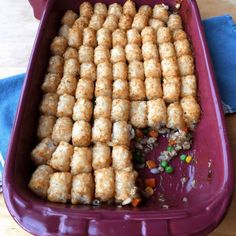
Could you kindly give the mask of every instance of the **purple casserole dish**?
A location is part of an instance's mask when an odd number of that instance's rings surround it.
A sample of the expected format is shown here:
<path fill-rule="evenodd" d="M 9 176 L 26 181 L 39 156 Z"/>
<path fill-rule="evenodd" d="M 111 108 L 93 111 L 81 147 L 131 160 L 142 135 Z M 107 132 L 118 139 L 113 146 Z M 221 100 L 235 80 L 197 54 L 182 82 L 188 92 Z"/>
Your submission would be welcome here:
<path fill-rule="evenodd" d="M 223 218 L 230 203 L 233 187 L 232 166 L 229 148 L 220 101 L 215 81 L 214 74 L 205 39 L 197 6 L 195 0 L 189 0 L 183 1 L 179 12 L 182 17 L 185 28 L 193 45 L 196 67 L 196 74 L 198 78 L 198 91 L 202 112 L 202 117 L 194 136 L 194 144 L 191 151 L 196 156 L 196 161 L 191 165 L 183 165 L 177 160 L 173 161 L 177 171 L 172 175 L 157 176 L 159 186 L 154 196 L 145 204 L 138 208 L 127 207 L 119 208 L 112 206 L 73 206 L 69 204 L 58 204 L 47 202 L 37 197 L 26 187 L 33 169 L 29 157 L 36 140 L 36 131 L 39 113 L 38 108 L 42 95 L 40 88 L 47 66 L 50 51 L 49 46 L 52 39 L 56 34 L 60 24 L 60 20 L 65 10 L 70 9 L 78 11 L 80 1 L 68 0 L 48 0 L 43 14 L 27 72 L 11 138 L 5 167 L 3 187 L 4 197 L 9 211 L 18 224 L 33 235 L 126 235 L 205 235 L 214 229 Z M 165 195 L 169 209 L 163 209 L 159 200 L 160 194 Z M 162 150 L 165 140 L 149 155 L 153 157 Z M 42 7 L 45 1 L 40 2 L 31 0 L 31 4 Z M 162 1 L 174 8 L 175 0 Z M 135 0 L 137 6 L 148 3 L 143 0 Z M 183 186 L 180 181 L 183 176 L 187 177 L 187 183 Z M 148 4 L 153 5 L 161 1 L 150 0 Z M 209 179 L 209 162 L 211 162 L 212 173 Z M 103 0 L 108 4 L 116 1 L 113 0 Z M 181 201 L 185 196 L 189 201 Z M 35 15 L 40 17 L 40 11 Z M 96 0 L 91 1 L 95 4 Z"/>

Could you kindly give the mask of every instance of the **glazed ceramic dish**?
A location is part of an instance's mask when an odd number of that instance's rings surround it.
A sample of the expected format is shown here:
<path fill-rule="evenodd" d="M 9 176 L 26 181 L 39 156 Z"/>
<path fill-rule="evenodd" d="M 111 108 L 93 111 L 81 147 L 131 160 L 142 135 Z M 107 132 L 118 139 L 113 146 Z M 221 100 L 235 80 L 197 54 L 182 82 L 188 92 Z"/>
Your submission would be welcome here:
<path fill-rule="evenodd" d="M 232 167 L 221 107 L 218 93 L 215 83 L 214 75 L 196 3 L 194 0 L 187 0 L 182 2 L 179 13 L 183 20 L 184 28 L 187 33 L 192 44 L 195 59 L 196 73 L 198 80 L 198 94 L 202 112 L 201 120 L 194 134 L 194 142 L 191 151 L 195 157 L 195 162 L 187 166 L 182 166 L 178 160 L 174 160 L 173 164 L 176 170 L 173 175 L 163 174 L 158 179 L 159 187 L 153 197 L 144 204 L 137 208 L 128 207 L 118 208 L 114 205 L 108 206 L 73 206 L 69 204 L 62 204 L 50 203 L 35 196 L 27 187 L 33 169 L 29 160 L 31 151 L 36 142 L 36 133 L 39 113 L 38 109 L 42 96 L 40 88 L 47 68 L 48 59 L 50 55 L 50 44 L 60 25 L 60 20 L 65 11 L 69 9 L 79 11 L 79 1 L 48 0 L 44 11 L 26 76 L 12 134 L 5 167 L 3 187 L 5 201 L 12 216 L 24 229 L 35 235 L 166 235 L 205 235 L 214 229 L 221 221 L 229 205 L 233 188 Z M 149 158 L 156 157 L 167 143 L 163 137 L 159 146 L 149 154 Z M 175 7 L 175 1 L 167 0 L 162 2 L 173 8 Z M 165 202 L 169 209 L 164 208 L 159 196 L 165 196 Z M 135 1 L 138 7 L 146 2 L 141 0 Z M 153 6 L 161 1 L 152 1 L 148 3 Z M 151 174 L 145 171 L 140 174 L 145 177 Z M 102 1 L 108 5 L 116 1 Z M 186 177 L 183 185 L 183 177 Z M 36 16 L 41 15 L 38 11 Z"/>

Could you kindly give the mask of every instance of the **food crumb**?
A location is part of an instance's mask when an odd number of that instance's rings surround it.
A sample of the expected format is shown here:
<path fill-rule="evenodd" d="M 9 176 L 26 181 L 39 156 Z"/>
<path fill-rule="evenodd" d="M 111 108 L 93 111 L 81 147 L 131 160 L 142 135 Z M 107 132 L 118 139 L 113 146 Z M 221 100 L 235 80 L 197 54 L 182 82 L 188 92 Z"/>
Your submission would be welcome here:
<path fill-rule="evenodd" d="M 186 203 L 187 201 L 188 203 L 188 198 L 187 197 L 183 197 L 182 201 Z"/>
<path fill-rule="evenodd" d="M 156 174 L 160 173 L 160 172 L 159 168 L 151 168 L 150 171 L 152 174 Z"/>
<path fill-rule="evenodd" d="M 96 199 L 94 200 L 93 200 L 92 204 L 95 206 L 101 205 L 99 204 L 101 203 L 100 200 Z"/>
<path fill-rule="evenodd" d="M 162 205 L 162 208 L 165 209 L 169 209 L 169 205 Z"/>
<path fill-rule="evenodd" d="M 186 177 L 182 177 L 181 180 L 182 185 L 183 184 L 187 182 L 187 178 Z"/>
<path fill-rule="evenodd" d="M 159 202 L 165 202 L 165 197 L 161 194 L 158 199 Z"/>
<path fill-rule="evenodd" d="M 175 6 L 176 9 L 180 9 L 180 5 L 181 7 L 180 3 L 177 3 Z"/>
<path fill-rule="evenodd" d="M 196 186 L 196 180 L 192 180 L 191 185 L 193 188 Z"/>

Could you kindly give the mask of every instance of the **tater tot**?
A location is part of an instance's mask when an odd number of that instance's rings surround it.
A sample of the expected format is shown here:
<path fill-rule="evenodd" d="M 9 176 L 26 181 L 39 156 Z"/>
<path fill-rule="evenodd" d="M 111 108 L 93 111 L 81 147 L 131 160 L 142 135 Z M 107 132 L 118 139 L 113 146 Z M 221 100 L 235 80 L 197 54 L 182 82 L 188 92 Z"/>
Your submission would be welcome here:
<path fill-rule="evenodd" d="M 120 62 L 113 64 L 113 80 L 121 79 L 126 80 L 127 78 L 128 71 L 127 66 L 128 65 L 124 62 Z"/>
<path fill-rule="evenodd" d="M 91 101 L 87 99 L 81 98 L 79 98 L 76 102 L 74 106 L 73 113 L 73 120 L 77 121 L 78 120 L 83 120 L 89 122 L 91 120 L 93 109 L 93 105 Z"/>
<path fill-rule="evenodd" d="M 161 78 L 161 68 L 160 64 L 157 60 L 153 59 L 148 60 L 144 61 L 144 73 L 146 77 L 152 77 Z"/>
<path fill-rule="evenodd" d="M 132 27 L 133 28 L 137 29 L 140 33 L 148 24 L 148 16 L 142 13 L 137 13 L 134 18 L 133 20 Z"/>
<path fill-rule="evenodd" d="M 82 45 L 82 40 L 83 38 L 81 29 L 77 28 L 70 28 L 68 32 L 68 45 L 77 49 Z"/>
<path fill-rule="evenodd" d="M 77 85 L 75 97 L 78 99 L 80 98 L 84 98 L 90 100 L 93 98 L 94 88 L 94 84 L 92 80 L 90 79 L 85 79 L 81 78 L 81 80 L 80 78 Z"/>
<path fill-rule="evenodd" d="M 147 105 L 148 115 L 147 114 L 148 120 L 148 126 L 152 127 L 153 129 L 157 130 L 166 125 L 167 119 L 167 109 L 165 103 L 163 99 L 159 98 L 159 99 L 147 101 Z"/>
<path fill-rule="evenodd" d="M 110 120 L 102 117 L 94 120 L 94 125 L 92 129 L 92 140 L 94 143 L 99 142 L 109 142 L 111 139 L 111 134 L 112 124 Z"/>
<path fill-rule="evenodd" d="M 87 2 L 82 2 L 84 3 L 80 4 L 80 16 L 84 16 L 88 18 L 92 18 L 91 17 L 93 14 L 93 7 L 91 3 Z"/>
<path fill-rule="evenodd" d="M 89 62 L 87 63 L 81 63 L 80 68 L 80 78 L 87 79 L 91 79 L 89 80 L 95 81 L 97 76 L 96 69 L 96 67 L 94 63 Z"/>
<path fill-rule="evenodd" d="M 112 32 L 116 30 L 118 26 L 119 18 L 117 16 L 113 15 L 108 15 L 103 25 L 104 28 L 108 29 Z"/>
<path fill-rule="evenodd" d="M 79 73 L 79 63 L 78 59 L 72 58 L 65 60 L 64 69 L 64 75 L 68 75 L 68 74 L 73 76 L 77 76 Z"/>
<path fill-rule="evenodd" d="M 122 170 L 127 168 L 132 169 L 132 157 L 131 152 L 130 152 L 128 147 L 121 145 L 116 145 L 118 146 L 114 146 L 112 150 L 112 167 L 117 170 Z"/>
<path fill-rule="evenodd" d="M 178 77 L 165 77 L 163 83 L 163 100 L 164 98 L 165 102 L 170 103 L 179 101 L 180 96 L 181 88 L 180 78 Z"/>
<path fill-rule="evenodd" d="M 92 28 L 88 27 L 84 29 L 83 34 L 83 45 L 84 45 L 94 48 L 97 46 L 96 35 L 96 31 Z"/>
<path fill-rule="evenodd" d="M 142 5 L 141 7 L 140 5 L 138 12 L 146 15 L 149 17 L 152 15 L 152 7 L 151 7 L 148 5 Z"/>
<path fill-rule="evenodd" d="M 156 32 L 160 27 L 164 27 L 165 25 L 165 23 L 157 19 L 151 18 L 149 20 L 149 26 L 151 26 Z"/>
<path fill-rule="evenodd" d="M 97 170 L 94 171 L 95 183 L 95 198 L 96 198 L 102 201 L 108 201 L 112 199 L 114 197 L 115 193 L 115 176 L 114 171 L 112 167 L 108 167 L 110 168 L 104 168 Z"/>
<path fill-rule="evenodd" d="M 84 63 L 88 62 L 93 63 L 94 59 L 94 49 L 92 47 L 84 45 L 82 45 L 79 49 L 78 53 L 79 61 L 80 63 Z"/>
<path fill-rule="evenodd" d="M 159 55 L 157 47 L 157 45 L 151 42 L 147 42 L 142 45 L 142 53 L 143 59 L 144 61 L 152 59 L 156 59 L 154 60 L 159 61 Z"/>
<path fill-rule="evenodd" d="M 174 42 L 175 49 L 177 57 L 178 57 L 185 55 L 189 55 L 187 54 L 191 55 L 192 54 L 190 44 L 188 40 L 186 39 L 182 40 L 178 40 Z"/>
<path fill-rule="evenodd" d="M 39 109 L 42 114 L 49 115 L 54 115 L 55 117 L 57 108 L 58 100 L 58 95 L 54 93 L 48 93 L 44 95 Z"/>
<path fill-rule="evenodd" d="M 46 70 L 50 73 L 57 73 L 61 74 L 63 73 L 63 69 L 64 63 L 63 57 L 62 57 L 58 55 L 54 56 L 53 56 L 49 58 L 48 69 Z"/>
<path fill-rule="evenodd" d="M 132 103 L 131 101 L 130 118 L 130 122 L 134 127 L 141 128 L 145 128 L 147 125 L 147 105 L 146 101 L 133 101 Z"/>
<path fill-rule="evenodd" d="M 160 27 L 159 29 L 158 27 L 157 34 L 157 43 L 160 44 L 170 42 L 172 41 L 172 37 L 170 29 L 167 27 Z"/>
<path fill-rule="evenodd" d="M 177 14 L 170 14 L 167 24 L 168 28 L 171 28 L 169 29 L 173 31 L 175 30 L 184 28 L 183 27 L 181 17 Z"/>
<path fill-rule="evenodd" d="M 126 62 L 126 57 L 124 49 L 122 46 L 116 46 L 112 48 L 110 53 L 111 55 L 111 59 L 110 57 L 111 63 L 115 64 L 114 63 L 122 62 Z"/>
<path fill-rule="evenodd" d="M 124 15 L 128 15 L 132 17 L 134 17 L 136 13 L 136 9 L 135 4 L 132 0 L 128 0 L 124 3 L 123 8 L 123 13 Z"/>
<path fill-rule="evenodd" d="M 97 46 L 94 51 L 94 63 L 97 65 L 104 62 L 109 62 L 110 60 L 110 54 L 109 49 L 103 46 Z"/>
<path fill-rule="evenodd" d="M 78 59 L 78 50 L 72 47 L 68 47 L 63 55 L 65 61 L 66 60 L 71 59 L 71 58 Z"/>
<path fill-rule="evenodd" d="M 101 63 L 97 65 L 97 79 L 98 79 L 106 78 L 110 80 L 114 79 L 112 77 L 112 64 L 108 62 L 103 62 L 105 63 Z"/>
<path fill-rule="evenodd" d="M 47 196 L 47 191 L 49 187 L 49 183 L 50 175 L 54 172 L 52 168 L 50 166 L 46 165 L 39 165 L 32 175 L 29 183 L 28 186 L 35 194 L 43 198 L 46 198 Z"/>
<path fill-rule="evenodd" d="M 84 16 L 80 16 L 74 23 L 72 27 L 72 28 L 76 29 L 80 29 L 82 31 L 87 27 L 89 23 L 89 19 L 88 18 Z"/>
<path fill-rule="evenodd" d="M 61 80 L 61 78 L 60 74 L 49 73 L 45 75 L 44 81 L 41 87 L 42 91 L 46 93 L 55 93 L 59 84 Z"/>
<path fill-rule="evenodd" d="M 174 42 L 175 41 L 180 40 L 187 39 L 187 36 L 185 32 L 181 29 L 177 30 L 174 30 L 172 33 Z"/>
<path fill-rule="evenodd" d="M 147 26 L 141 31 L 142 43 L 144 44 L 150 42 L 154 44 L 156 44 L 157 40 L 156 42 L 156 32 L 152 27 L 148 26 Z"/>
<path fill-rule="evenodd" d="M 61 24 L 63 25 L 64 24 L 70 27 L 72 26 L 74 22 L 78 17 L 77 13 L 76 13 L 71 10 L 67 10 L 61 20 Z"/>
<path fill-rule="evenodd" d="M 166 43 L 164 43 L 159 45 L 159 52 L 161 60 L 166 59 L 171 57 L 175 57 L 176 56 L 175 51 L 174 45 L 170 42 Z"/>
<path fill-rule="evenodd" d="M 164 22 L 167 22 L 169 17 L 168 8 L 169 7 L 163 4 L 156 4 L 153 9 L 153 18 L 158 19 Z"/>
<path fill-rule="evenodd" d="M 94 6 L 94 14 L 101 15 L 105 18 L 106 17 L 107 17 L 108 12 L 106 4 L 99 2 L 100 3 L 95 3 Z"/>
<path fill-rule="evenodd" d="M 128 44 L 137 44 L 139 46 L 143 45 L 142 44 L 141 35 L 136 29 L 131 29 L 127 31 L 127 38 Z"/>
<path fill-rule="evenodd" d="M 136 44 L 127 44 L 125 48 L 126 59 L 130 62 L 135 60 L 140 61 L 142 60 L 142 53 L 140 47 Z"/>
<path fill-rule="evenodd" d="M 185 76 L 181 77 L 181 97 L 190 96 L 194 96 L 194 98 L 197 94 L 197 83 L 195 75 L 188 75 L 190 76 Z"/>
<path fill-rule="evenodd" d="M 145 79 L 146 96 L 148 100 L 150 100 L 160 98 L 163 96 L 162 88 L 160 79 L 152 77 L 149 77 Z"/>
<path fill-rule="evenodd" d="M 91 173 L 82 173 L 75 176 L 73 176 L 72 183 L 71 196 L 71 200 L 72 204 L 91 204 L 93 199 L 94 191 L 94 182 L 93 177 Z"/>
<path fill-rule="evenodd" d="M 118 121 L 114 123 L 113 124 L 112 137 L 112 141 L 113 145 L 124 145 L 129 146 L 130 140 L 130 125 L 125 121 Z"/>
<path fill-rule="evenodd" d="M 136 171 L 131 170 L 125 171 L 127 170 L 116 170 L 115 173 L 115 191 L 116 193 L 115 198 L 117 203 L 123 202 L 129 200 L 129 204 L 132 200 L 132 199 L 137 197 L 137 188 L 135 185 L 136 178 L 138 175 Z"/>
<path fill-rule="evenodd" d="M 145 100 L 146 96 L 144 81 L 139 79 L 131 79 L 129 83 L 129 94 L 130 100 L 134 101 Z"/>
<path fill-rule="evenodd" d="M 180 57 L 178 57 L 177 62 L 178 60 L 179 71 L 181 76 L 193 75 L 194 73 L 194 60 L 192 56 L 190 55 L 184 55 Z"/>
<path fill-rule="evenodd" d="M 95 97 L 102 96 L 106 96 L 111 97 L 112 95 L 112 80 L 111 80 L 108 78 L 101 78 L 96 80 L 95 91 Z"/>
<path fill-rule="evenodd" d="M 91 127 L 90 123 L 87 122 L 83 120 L 79 121 L 76 121 L 73 126 L 72 133 L 72 142 L 74 146 L 83 147 L 89 146 L 91 141 Z"/>
<path fill-rule="evenodd" d="M 74 96 L 77 84 L 77 80 L 75 76 L 68 74 L 66 75 L 64 75 L 57 89 L 57 94 L 59 95 L 68 94 Z"/>
<path fill-rule="evenodd" d="M 103 27 L 104 19 L 105 18 L 101 15 L 95 14 L 91 17 L 91 19 L 89 23 L 89 27 L 92 28 L 97 31 L 98 30 Z"/>
<path fill-rule="evenodd" d="M 71 139 L 72 131 L 73 122 L 72 122 L 71 118 L 67 117 L 61 117 L 57 119 L 53 129 L 52 135 L 52 139 L 55 143 L 59 143 L 61 141 L 67 142 L 69 143 Z"/>
<path fill-rule="evenodd" d="M 45 138 L 32 150 L 31 155 L 31 159 L 35 165 L 37 165 L 46 164 L 48 160 L 52 157 L 52 153 L 55 151 L 56 147 L 56 146 L 52 139 L 50 138 Z"/>
<path fill-rule="evenodd" d="M 50 46 L 50 48 L 52 55 L 58 55 L 62 56 L 64 53 L 67 47 L 67 40 L 63 37 L 59 36 L 55 36 Z"/>
<path fill-rule="evenodd" d="M 179 70 L 176 58 L 175 57 L 171 57 L 171 58 L 164 59 L 161 61 L 161 65 L 162 73 L 164 77 L 174 76 L 178 76 L 179 74 Z"/>
<path fill-rule="evenodd" d="M 64 94 L 59 97 L 59 100 L 57 108 L 57 116 L 60 117 L 71 117 L 73 112 L 73 108 L 74 106 L 75 100 L 74 96 L 68 95 L 69 94 Z"/>
<path fill-rule="evenodd" d="M 129 30 L 132 26 L 133 18 L 131 16 L 127 15 L 121 15 L 120 19 L 119 20 L 118 27 L 123 30 L 125 31 Z"/>
<path fill-rule="evenodd" d="M 176 129 L 181 129 L 185 127 L 185 123 L 183 117 L 183 110 L 179 102 L 174 102 L 176 103 L 171 103 L 167 108 L 167 124 L 167 128 Z"/>
<path fill-rule="evenodd" d="M 120 17 L 122 15 L 123 9 L 121 5 L 117 3 L 113 3 L 109 5 L 108 10 L 108 15 L 114 15 L 118 17 Z"/>
<path fill-rule="evenodd" d="M 52 202 L 65 203 L 70 200 L 70 196 L 71 186 L 72 177 L 71 173 L 67 172 L 55 172 L 57 173 L 53 173 L 50 177 L 48 192 L 48 197 L 47 195 L 48 200 Z"/>
<path fill-rule="evenodd" d="M 129 63 L 128 68 L 128 78 L 129 80 L 133 79 L 137 79 L 144 80 L 144 67 L 143 62 L 137 61 L 133 61 Z"/>
<path fill-rule="evenodd" d="M 182 98 L 180 103 L 183 110 L 183 117 L 185 122 L 187 126 L 188 127 L 193 130 L 195 126 L 199 121 L 200 117 L 200 113 L 201 113 L 200 107 L 196 100 L 193 96 L 185 96 L 187 97 Z"/>
<path fill-rule="evenodd" d="M 97 33 L 97 41 L 98 45 L 103 46 L 107 48 L 111 48 L 112 44 L 112 39 L 110 30 L 109 30 L 105 28 L 102 28 L 98 30 Z"/>
<path fill-rule="evenodd" d="M 94 114 L 94 119 L 97 119 L 101 117 L 105 118 L 110 119 L 111 115 L 111 113 L 112 101 L 110 97 L 100 96 L 98 97 L 97 97 L 95 101 Z"/>
<path fill-rule="evenodd" d="M 92 152 L 90 148 L 86 147 L 75 147 L 70 166 L 71 168 L 71 172 L 74 176 L 75 175 L 83 173 L 88 173 L 92 171 Z"/>
<path fill-rule="evenodd" d="M 111 151 L 110 147 L 106 144 L 102 143 L 97 143 L 93 146 L 92 153 L 93 158 L 92 162 L 92 166 L 94 170 L 96 170 L 109 167 L 111 164 Z"/>
<path fill-rule="evenodd" d="M 124 99 L 128 99 L 129 97 L 129 85 L 127 81 L 128 80 L 118 79 L 114 81 L 113 85 L 112 98 L 115 99 L 119 99 L 117 98 Z"/>
<path fill-rule="evenodd" d="M 66 142 L 60 142 L 58 146 L 54 152 L 53 151 L 52 157 L 47 163 L 55 170 L 57 171 L 66 172 L 70 170 L 70 163 L 73 153 L 74 150 L 72 145 Z"/>
<path fill-rule="evenodd" d="M 115 30 L 112 34 L 112 43 L 113 47 L 120 46 L 125 47 L 127 43 L 127 38 L 126 33 L 125 31 L 121 29 L 119 29 Z"/>
<path fill-rule="evenodd" d="M 130 101 L 123 99 L 114 99 L 113 98 L 112 103 L 111 119 L 113 122 L 120 121 L 125 121 L 127 122 L 129 118 L 130 110 Z"/>
<path fill-rule="evenodd" d="M 54 116 L 50 116 L 52 115 L 48 116 L 42 115 L 39 117 L 39 121 L 37 131 L 37 136 L 40 140 L 42 139 L 50 136 L 52 132 L 53 128 L 54 125 L 56 121 L 56 117 Z"/>
<path fill-rule="evenodd" d="M 70 27 L 64 24 L 64 25 L 61 26 L 58 31 L 58 36 L 65 37 L 63 38 L 68 39 L 68 32 Z"/>

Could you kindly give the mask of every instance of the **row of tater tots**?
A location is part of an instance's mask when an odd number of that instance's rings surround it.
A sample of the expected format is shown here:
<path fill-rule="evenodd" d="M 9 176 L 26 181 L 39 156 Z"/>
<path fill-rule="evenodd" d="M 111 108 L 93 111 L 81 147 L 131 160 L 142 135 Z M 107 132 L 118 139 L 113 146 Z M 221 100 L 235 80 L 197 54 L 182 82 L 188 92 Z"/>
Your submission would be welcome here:
<path fill-rule="evenodd" d="M 72 203 L 91 203 L 93 196 L 94 181 L 91 172 L 93 167 L 95 171 L 94 173 L 96 186 L 95 197 L 103 201 L 107 201 L 114 197 L 114 184 L 115 177 L 118 190 L 115 197 L 119 201 L 125 200 L 130 194 L 125 180 L 129 180 L 135 188 L 135 179 L 137 174 L 134 172 L 125 172 L 121 170 L 131 166 L 131 155 L 127 146 L 115 146 L 112 151 L 112 165 L 116 170 L 116 176 L 111 166 L 111 152 L 110 147 L 106 144 L 100 142 L 106 142 L 110 141 L 111 133 L 110 116 L 112 99 L 111 101 L 112 90 L 111 86 L 112 78 L 112 68 L 108 61 L 110 61 L 110 56 L 108 48 L 111 47 L 110 30 L 102 29 L 97 32 L 97 38 L 98 46 L 94 49 L 94 35 L 96 38 L 96 31 L 89 27 L 84 30 L 84 37 L 82 42 L 80 33 L 76 34 L 76 28 L 75 24 L 83 21 L 78 18 L 70 30 L 68 28 L 68 43 L 70 47 L 67 48 L 67 41 L 62 37 L 55 37 L 51 45 L 51 51 L 54 56 L 50 58 L 48 73 L 45 79 L 42 89 L 46 93 L 40 107 L 41 116 L 39 121 L 38 134 L 39 139 L 43 139 L 41 143 L 32 151 L 32 158 L 36 165 L 40 165 L 33 175 L 29 185 L 31 189 L 43 197 L 47 196 L 49 200 L 59 202 L 65 202 L 70 198 L 69 187 L 72 182 L 71 199 Z M 91 137 L 91 128 L 89 123 L 93 112 L 93 105 L 90 99 L 93 99 L 94 87 L 93 80 L 97 79 L 95 88 L 96 104 L 94 110 L 94 118 L 93 141 L 95 144 L 92 150 L 86 146 L 90 145 Z M 119 121 L 123 118 L 115 107 L 123 106 L 127 108 L 128 100 L 117 99 L 113 101 L 114 105 L 112 120 Z M 49 189 L 39 193 L 35 181 L 42 172 L 47 172 L 44 179 L 45 187 Z M 124 141 L 120 141 L 119 137 L 124 135 L 120 132 L 121 127 L 119 122 L 114 127 L 115 132 L 118 127 L 118 140 L 114 139 L 117 144 L 128 144 L 129 138 L 125 137 Z M 62 26 L 59 32 L 65 36 L 67 27 Z M 57 185 L 59 181 L 65 187 L 59 189 Z M 81 79 L 77 85 L 76 77 L 80 74 Z M 114 91 L 114 96 L 120 97 L 118 88 L 117 94 Z M 75 15 L 73 12 L 67 12 L 63 19 L 69 14 Z M 53 170 L 62 171 L 61 173 L 57 172 L 51 175 Z M 79 147 L 74 147 L 69 143 L 72 137 L 72 144 Z M 46 182 L 50 179 L 50 187 Z M 95 22 L 90 21 L 90 27 Z M 70 117 L 75 121 L 74 126 Z M 78 56 L 76 48 L 79 47 Z M 42 165 L 46 163 L 51 166 Z M 63 76 L 60 80 L 60 78 L 63 71 Z M 51 134 L 52 139 L 48 138 Z M 74 176 L 72 181 L 71 174 Z M 93 58 L 93 49 L 95 55 Z M 86 185 L 88 189 L 84 189 Z M 65 62 L 62 57 L 63 54 Z"/>
<path fill-rule="evenodd" d="M 134 2 L 129 0 L 122 6 L 116 3 L 112 4 L 108 7 L 102 3 L 97 3 L 93 6 L 89 3 L 85 2 L 80 5 L 80 16 L 70 10 L 66 12 L 62 18 L 58 36 L 54 38 L 50 47 L 52 55 L 49 60 L 48 71 L 42 86 L 44 94 L 40 107 L 40 115 L 37 135 L 40 141 L 32 152 L 32 160 L 38 167 L 32 176 L 29 186 L 35 193 L 42 197 L 47 197 L 49 201 L 66 202 L 70 200 L 74 204 L 89 204 L 95 199 L 103 201 L 109 201 L 114 198 L 119 202 L 129 203 L 133 198 L 137 197 L 135 182 L 137 174 L 132 168 L 132 156 L 129 150 L 130 135 L 131 127 L 142 128 L 149 126 L 157 130 L 164 127 L 179 129 L 187 125 L 190 129 L 198 122 L 200 114 L 200 108 L 196 101 L 196 78 L 194 74 L 194 63 L 190 46 L 185 33 L 182 29 L 181 18 L 176 14 L 169 15 L 167 6 L 158 4 L 153 7 L 142 5 L 137 12 Z"/>

